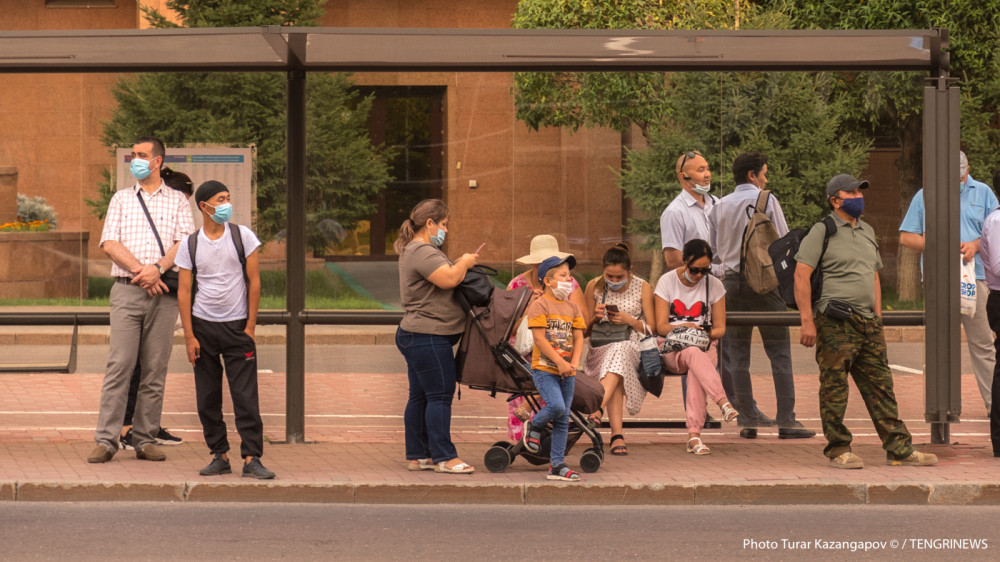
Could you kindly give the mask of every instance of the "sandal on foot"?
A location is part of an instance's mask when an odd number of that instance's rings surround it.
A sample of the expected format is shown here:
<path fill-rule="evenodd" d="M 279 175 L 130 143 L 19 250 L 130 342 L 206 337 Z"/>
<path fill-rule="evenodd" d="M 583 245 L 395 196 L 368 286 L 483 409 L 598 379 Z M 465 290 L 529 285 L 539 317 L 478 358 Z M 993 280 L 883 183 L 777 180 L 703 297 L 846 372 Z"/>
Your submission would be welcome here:
<path fill-rule="evenodd" d="M 588 421 L 592 422 L 597 425 L 599 425 L 602 423 L 604 412 L 603 408 L 599 408 L 599 409 L 588 416 Z"/>
<path fill-rule="evenodd" d="M 553 480 L 573 482 L 578 482 L 580 478 L 579 474 L 569 468 L 564 464 L 557 467 L 550 467 L 547 477 L 548 480 Z"/>
<path fill-rule="evenodd" d="M 688 453 L 692 453 L 696 455 L 706 455 L 710 454 L 710 450 L 702 441 L 700 437 L 694 437 L 688 440 L 687 449 L 686 449 Z"/>
<path fill-rule="evenodd" d="M 524 423 L 524 429 L 522 439 L 523 445 L 526 450 L 533 454 L 539 453 L 541 448 L 541 441 L 542 435 L 540 431 L 536 430 L 530 421 Z"/>
<path fill-rule="evenodd" d="M 430 457 L 425 459 L 411 460 L 408 463 L 408 470 L 412 471 L 429 470 L 435 470 L 435 465 Z"/>
<path fill-rule="evenodd" d="M 738 413 L 728 401 L 720 406 L 723 416 L 725 422 L 731 422 L 738 417 Z"/>
<path fill-rule="evenodd" d="M 446 464 L 447 461 L 439 462 L 434 469 L 437 473 L 464 474 L 471 474 L 476 469 L 472 466 L 464 462 L 460 462 L 452 467 L 447 467 Z"/>
<path fill-rule="evenodd" d="M 628 454 L 627 446 L 623 445 L 617 446 L 611 446 L 610 449 L 611 454 L 617 456 L 627 456 Z M 611 437 L 609 441 L 609 445 L 613 444 L 614 440 L 620 440 L 623 442 L 625 441 L 623 435 L 617 434 Z"/>

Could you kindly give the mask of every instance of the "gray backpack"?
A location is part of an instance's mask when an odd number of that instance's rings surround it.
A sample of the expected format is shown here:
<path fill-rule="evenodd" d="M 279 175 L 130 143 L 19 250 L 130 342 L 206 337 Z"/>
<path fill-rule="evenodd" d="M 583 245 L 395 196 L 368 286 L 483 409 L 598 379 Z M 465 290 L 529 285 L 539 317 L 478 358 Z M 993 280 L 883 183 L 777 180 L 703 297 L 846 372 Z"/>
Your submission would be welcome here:
<path fill-rule="evenodd" d="M 777 232 L 771 220 L 765 213 L 770 194 L 770 190 L 762 190 L 757 198 L 756 205 L 746 207 L 748 221 L 743 234 L 740 256 L 740 265 L 741 279 L 754 291 L 759 294 L 766 294 L 778 288 L 778 281 L 768 249 L 779 237 Z"/>

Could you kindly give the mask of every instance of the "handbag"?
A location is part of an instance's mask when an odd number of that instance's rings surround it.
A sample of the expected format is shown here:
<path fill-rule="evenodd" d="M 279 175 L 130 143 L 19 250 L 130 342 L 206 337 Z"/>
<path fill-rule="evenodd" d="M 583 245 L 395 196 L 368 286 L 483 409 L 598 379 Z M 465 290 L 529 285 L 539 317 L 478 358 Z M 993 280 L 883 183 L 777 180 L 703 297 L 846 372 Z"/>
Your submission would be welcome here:
<path fill-rule="evenodd" d="M 608 344 L 627 340 L 630 336 L 631 327 L 625 324 L 614 324 L 604 319 L 594 323 L 591 330 L 590 343 L 591 347 L 600 347 Z M 607 288 L 606 286 L 602 298 L 602 305 L 606 301 Z"/>
<path fill-rule="evenodd" d="M 644 322 L 644 330 L 645 336 L 639 341 L 640 355 L 640 366 L 639 381 L 642 387 L 658 398 L 662 391 L 664 377 L 657 337 Z"/>
<path fill-rule="evenodd" d="M 179 273 L 171 269 L 165 272 L 159 279 L 166 285 L 168 292 L 177 295 L 179 284 Z M 161 240 L 155 225 L 146 206 L 141 194 L 137 192 L 137 196 L 141 206 L 150 225 L 159 247 L 162 256 L 165 256 L 164 247 Z"/>
<path fill-rule="evenodd" d="M 457 289 L 461 295 L 471 307 L 484 307 L 489 304 L 495 287 L 491 277 L 497 275 L 498 271 L 491 267 L 483 265 L 475 265 L 467 271 L 463 281 L 458 285 Z"/>

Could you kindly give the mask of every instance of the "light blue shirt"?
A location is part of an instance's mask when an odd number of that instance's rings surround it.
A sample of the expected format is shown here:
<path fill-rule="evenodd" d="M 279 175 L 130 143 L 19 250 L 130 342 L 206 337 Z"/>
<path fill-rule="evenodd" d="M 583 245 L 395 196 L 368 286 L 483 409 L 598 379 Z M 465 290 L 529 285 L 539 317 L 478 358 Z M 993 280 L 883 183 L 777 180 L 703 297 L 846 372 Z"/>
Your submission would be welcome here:
<path fill-rule="evenodd" d="M 960 242 L 971 242 L 979 239 L 982 235 L 983 226 L 986 218 L 1000 203 L 990 186 L 975 180 L 970 173 L 967 177 L 966 185 L 960 189 Z M 902 232 L 908 232 L 923 235 L 926 229 L 925 222 L 925 209 L 922 188 L 914 197 L 899 229 Z M 975 261 L 976 278 L 984 281 L 985 275 L 983 265 L 979 254 L 975 254 Z"/>

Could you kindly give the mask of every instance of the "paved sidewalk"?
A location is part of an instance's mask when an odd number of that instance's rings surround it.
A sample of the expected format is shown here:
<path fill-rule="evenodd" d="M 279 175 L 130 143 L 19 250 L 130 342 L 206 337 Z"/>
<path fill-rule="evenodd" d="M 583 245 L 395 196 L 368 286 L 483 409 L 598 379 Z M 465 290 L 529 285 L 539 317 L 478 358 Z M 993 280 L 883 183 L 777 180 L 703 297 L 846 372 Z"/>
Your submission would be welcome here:
<path fill-rule="evenodd" d="M 102 375 L 0 375 L 0 501 L 259 501 L 375 503 L 623 504 L 1000 504 L 1000 460 L 992 456 L 986 420 L 972 374 L 963 379 L 964 423 L 951 425 L 953 445 L 929 445 L 928 425 L 922 421 L 923 379 L 921 375 L 896 375 L 896 389 L 904 417 L 920 450 L 937 454 L 942 461 L 935 467 L 888 467 L 859 395 L 852 389 L 848 411 L 849 425 L 856 433 L 855 450 L 868 464 L 863 470 L 833 470 L 822 455 L 824 439 L 778 440 L 775 430 L 762 430 L 758 440 L 742 440 L 733 424 L 702 434 L 713 454 L 699 458 L 684 452 L 684 430 L 626 429 L 630 456 L 607 456 L 599 471 L 583 475 L 582 483 L 567 484 L 545 481 L 545 470 L 518 458 L 504 473 L 492 474 L 483 467 L 483 454 L 493 442 L 505 440 L 506 405 L 501 397 L 494 399 L 484 392 L 464 389 L 453 410 L 453 434 L 462 458 L 478 467 L 474 475 L 453 475 L 407 471 L 403 461 L 402 413 L 408 388 L 404 374 L 309 373 L 306 378 L 308 444 L 279 444 L 284 438 L 284 374 L 261 374 L 261 399 L 267 438 L 263 462 L 279 475 L 274 482 L 261 482 L 240 477 L 237 463 L 231 476 L 201 477 L 196 472 L 210 460 L 195 413 L 193 381 L 189 371 L 169 374 L 163 418 L 164 425 L 186 439 L 183 445 L 166 448 L 167 462 L 137 461 L 132 451 L 122 451 L 107 465 L 87 464 Z M 681 419 L 678 381 L 670 379 L 662 400 L 648 397 L 641 414 L 644 419 Z M 815 376 L 797 375 L 798 416 L 809 428 L 818 429 Z M 773 389 L 768 376 L 753 376 L 761 409 L 773 415 Z M 580 442 L 566 458 L 576 468 L 584 445 Z M 238 438 L 233 431 L 230 441 L 238 454 Z"/>

